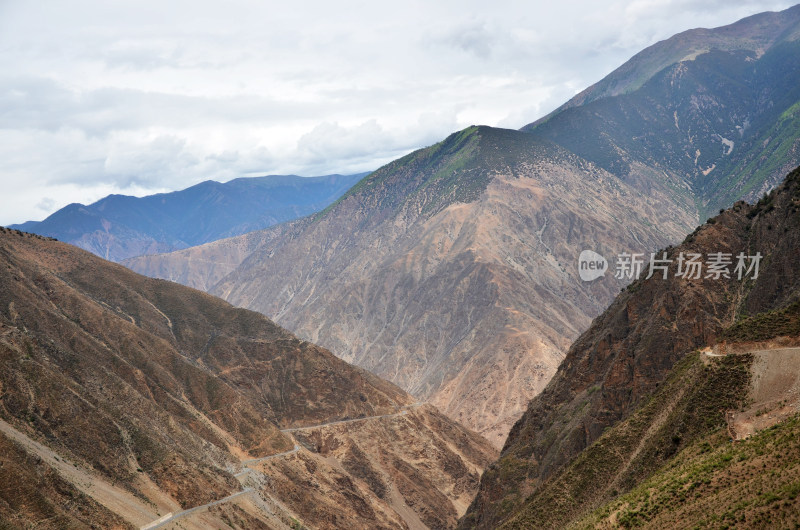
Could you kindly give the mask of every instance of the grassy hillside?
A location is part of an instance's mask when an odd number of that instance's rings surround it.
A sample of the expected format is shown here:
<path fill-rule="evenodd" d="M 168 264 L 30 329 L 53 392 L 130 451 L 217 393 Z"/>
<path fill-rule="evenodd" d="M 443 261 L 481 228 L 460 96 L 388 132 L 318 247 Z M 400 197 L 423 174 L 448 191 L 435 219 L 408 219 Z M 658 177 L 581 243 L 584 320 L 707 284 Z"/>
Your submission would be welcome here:
<path fill-rule="evenodd" d="M 800 300 L 799 300 L 781 309 L 766 312 L 750 317 L 746 317 L 723 332 L 721 338 L 730 342 L 762 341 L 781 336 L 800 336 Z"/>
<path fill-rule="evenodd" d="M 626 420 L 609 429 L 592 445 L 558 474 L 543 484 L 536 493 L 523 501 L 524 507 L 501 528 L 560 528 L 598 506 L 630 490 L 672 459 L 679 452 L 712 434 L 725 430 L 725 410 L 740 408 L 745 403 L 749 379 L 750 356 L 731 356 L 706 365 L 696 352 L 679 363 L 657 393 Z M 515 474 L 525 474 L 527 462 L 507 453 L 484 474 L 496 474 L 499 482 L 511 482 Z M 507 499 L 507 509 L 515 509 L 515 503 Z M 470 527 L 470 521 L 466 518 L 462 523 L 464 527 Z M 525 495 L 524 490 L 518 490 L 520 501 Z M 598 387 L 588 392 L 603 392 Z M 571 419 L 563 418 L 565 423 Z"/>
<path fill-rule="evenodd" d="M 800 414 L 741 442 L 731 443 L 723 429 L 695 441 L 652 477 L 635 489 L 602 507 L 573 526 L 580 528 L 652 527 L 685 528 L 797 528 L 800 507 Z"/>

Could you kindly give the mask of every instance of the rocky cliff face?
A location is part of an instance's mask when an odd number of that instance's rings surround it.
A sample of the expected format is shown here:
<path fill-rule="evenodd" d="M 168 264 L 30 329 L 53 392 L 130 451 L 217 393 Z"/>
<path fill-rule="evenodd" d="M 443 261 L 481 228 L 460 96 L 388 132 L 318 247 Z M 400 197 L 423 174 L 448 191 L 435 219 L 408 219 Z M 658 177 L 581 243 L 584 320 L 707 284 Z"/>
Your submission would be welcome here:
<path fill-rule="evenodd" d="M 320 347 L 299 340 L 258 313 L 237 309 L 209 295 L 164 281 L 147 279 L 69 245 L 0 228 L 0 442 L 5 448 L 0 457 L 0 521 L 11 526 L 57 527 L 68 526 L 139 527 L 169 512 L 175 513 L 234 495 L 230 501 L 182 516 L 190 528 L 216 526 L 287 528 L 299 520 L 323 529 L 337 526 L 332 521 L 348 520 L 355 528 L 402 527 L 429 512 L 440 514 L 443 527 L 452 526 L 476 488 L 480 471 L 495 453 L 487 442 L 427 407 L 414 407 L 413 398 L 391 383 L 347 364 Z M 295 500 L 287 484 L 320 450 L 284 429 L 312 426 L 322 433 L 330 422 L 351 447 L 367 447 L 378 439 L 388 454 L 375 471 L 392 499 L 384 500 L 369 487 L 370 452 L 365 450 L 326 456 L 325 466 L 309 480 L 330 485 L 325 510 Z M 396 439 L 383 425 L 390 424 L 402 435 Z M 453 480 L 440 480 L 447 467 Z M 47 487 L 35 489 L 36 481 L 47 481 Z M 260 465 L 282 463 L 270 471 Z"/>
<path fill-rule="evenodd" d="M 656 391 L 679 360 L 692 351 L 715 343 L 721 332 L 743 317 L 788 306 L 797 300 L 800 286 L 800 171 L 796 169 L 777 190 L 753 207 L 741 202 L 695 231 L 680 246 L 668 249 L 668 256 L 674 260 L 682 253 L 722 253 L 754 255 L 758 251 L 764 256 L 758 278 L 705 278 L 696 279 L 674 278 L 678 261 L 673 262 L 670 277 L 665 281 L 658 276 L 632 283 L 573 345 L 546 389 L 530 403 L 527 411 L 511 431 L 499 462 L 490 467 L 482 478 L 481 491 L 462 523 L 462 527 L 495 528 L 525 510 L 526 506 L 554 494 L 553 483 L 582 457 L 585 471 L 591 466 L 582 453 L 608 429 L 628 417 Z"/>

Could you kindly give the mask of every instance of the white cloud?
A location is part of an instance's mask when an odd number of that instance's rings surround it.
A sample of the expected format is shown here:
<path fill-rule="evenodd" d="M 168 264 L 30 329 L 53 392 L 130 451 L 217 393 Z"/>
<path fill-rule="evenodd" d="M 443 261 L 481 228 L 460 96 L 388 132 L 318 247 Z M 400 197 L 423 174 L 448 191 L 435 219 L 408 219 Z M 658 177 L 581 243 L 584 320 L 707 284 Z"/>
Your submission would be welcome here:
<path fill-rule="evenodd" d="M 472 20 L 455 26 L 449 29 L 440 37 L 431 38 L 434 43 L 445 45 L 464 52 L 471 54 L 480 59 L 489 59 L 498 37 L 488 26 L 486 21 L 476 20 Z"/>
<path fill-rule="evenodd" d="M 305 156 L 309 163 L 316 164 L 330 160 L 344 160 L 361 157 L 367 157 L 391 147 L 392 139 L 374 119 L 372 119 L 359 125 L 347 128 L 335 123 L 324 122 L 318 125 L 311 131 L 301 137 L 298 141 L 298 149 L 301 155 Z"/>
<path fill-rule="evenodd" d="M 36 203 L 36 208 L 46 212 L 52 211 L 56 204 L 55 200 L 49 197 L 44 197 L 37 205 Z"/>
<path fill-rule="evenodd" d="M 790 1 L 652 0 L 565 0 L 559 3 L 472 0 L 399 3 L 307 0 L 298 2 L 147 0 L 111 2 L 76 0 L 72 2 L 0 0 L 0 183 L 14 192 L 0 196 L 0 225 L 42 216 L 73 201 L 88 202 L 102 197 L 99 193 L 145 193 L 182 188 L 206 179 L 228 180 L 239 176 L 274 173 L 318 174 L 372 169 L 412 149 L 433 143 L 455 130 L 476 123 L 517 128 L 542 116 L 649 44 L 691 27 L 723 25 L 759 11 L 789 7 Z"/>

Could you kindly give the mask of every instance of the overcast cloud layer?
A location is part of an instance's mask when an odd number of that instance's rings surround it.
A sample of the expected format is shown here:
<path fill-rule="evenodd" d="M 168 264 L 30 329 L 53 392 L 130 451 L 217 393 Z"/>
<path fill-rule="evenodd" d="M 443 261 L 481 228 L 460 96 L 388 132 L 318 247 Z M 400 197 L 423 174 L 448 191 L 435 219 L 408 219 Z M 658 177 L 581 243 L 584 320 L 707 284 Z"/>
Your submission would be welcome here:
<path fill-rule="evenodd" d="M 559 3 L 534 1 L 360 2 L 307 1 L 303 2 L 226 1 L 54 1 L 0 0 L 0 186 L 0 225 L 41 218 L 71 202 L 89 203 L 111 193 L 143 194 L 184 188 L 207 179 L 224 181 L 241 176 L 294 173 L 307 176 L 369 170 L 473 123 L 518 128 L 540 117 L 599 79 L 646 46 L 689 28 L 721 26 L 758 12 L 788 8 L 793 1 L 647 0 L 563 0 Z"/>

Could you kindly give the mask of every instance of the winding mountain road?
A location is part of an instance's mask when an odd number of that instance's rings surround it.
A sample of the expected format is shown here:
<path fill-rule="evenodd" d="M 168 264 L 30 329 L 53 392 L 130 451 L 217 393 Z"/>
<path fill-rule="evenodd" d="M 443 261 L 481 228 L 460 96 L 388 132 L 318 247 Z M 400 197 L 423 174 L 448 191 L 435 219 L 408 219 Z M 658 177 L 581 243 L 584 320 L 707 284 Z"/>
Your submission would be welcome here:
<path fill-rule="evenodd" d="M 234 499 L 248 494 L 253 492 L 254 489 L 248 487 L 239 492 L 230 495 L 221 499 L 215 501 L 173 514 L 168 514 L 140 528 L 140 530 L 154 530 L 183 517 L 190 515 L 194 513 Z"/>
<path fill-rule="evenodd" d="M 241 491 L 203 505 L 198 506 L 173 514 L 167 514 L 141 527 L 140 530 L 155 530 L 179 519 L 200 511 L 251 493 L 255 490 L 249 486 Z M 406 415 L 410 409 L 419 407 L 423 403 L 417 402 L 404 407 L 398 412 L 389 414 L 333 421 L 315 425 L 282 429 L 281 432 L 291 434 L 298 431 L 369 420 L 395 417 Z M 254 459 L 242 460 L 241 464 L 247 468 L 233 475 L 238 479 L 250 472 L 249 466 L 273 459 L 290 455 L 298 452 L 301 448 L 292 435 L 294 446 L 291 450 Z"/>
<path fill-rule="evenodd" d="M 255 464 L 272 459 L 289 455 L 297 452 L 300 450 L 300 446 L 295 442 L 294 448 L 291 450 L 259 458 L 246 460 L 242 461 L 242 465 L 247 466 Z M 242 475 L 248 471 L 244 470 L 235 475 L 233 475 L 237 477 Z"/>
<path fill-rule="evenodd" d="M 363 417 L 333 421 L 321 424 L 281 429 L 281 432 L 288 433 L 330 426 L 350 423 L 368 420 L 395 417 L 407 414 L 410 409 L 419 407 L 423 403 L 417 402 L 412 404 L 404 406 L 400 412 L 393 413 L 375 416 Z"/>

